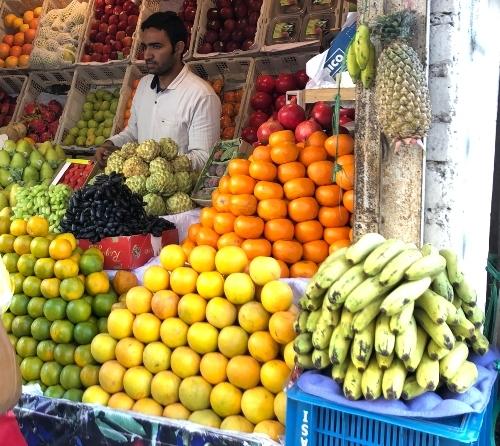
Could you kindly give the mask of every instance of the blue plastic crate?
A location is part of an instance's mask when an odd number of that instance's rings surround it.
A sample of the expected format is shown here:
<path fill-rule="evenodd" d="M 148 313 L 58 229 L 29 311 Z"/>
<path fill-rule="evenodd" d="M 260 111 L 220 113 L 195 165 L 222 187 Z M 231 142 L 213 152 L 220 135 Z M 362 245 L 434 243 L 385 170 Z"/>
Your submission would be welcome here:
<path fill-rule="evenodd" d="M 286 433 L 286 446 L 466 446 L 491 446 L 495 444 L 493 438 L 493 410 L 495 399 L 491 398 L 485 412 L 433 420 L 397 417 L 368 412 L 336 404 L 303 392 L 295 385 L 288 391 L 287 398 Z"/>

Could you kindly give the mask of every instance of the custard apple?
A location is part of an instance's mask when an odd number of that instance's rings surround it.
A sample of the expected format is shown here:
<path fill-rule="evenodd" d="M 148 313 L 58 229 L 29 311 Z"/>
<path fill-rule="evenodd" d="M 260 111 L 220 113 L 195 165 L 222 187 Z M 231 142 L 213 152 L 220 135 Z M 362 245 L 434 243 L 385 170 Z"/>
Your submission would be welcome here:
<path fill-rule="evenodd" d="M 186 193 L 181 192 L 177 192 L 172 196 L 166 199 L 166 203 L 167 209 L 169 213 L 174 214 L 184 212 L 193 209 L 193 203 L 190 198 Z"/>
<path fill-rule="evenodd" d="M 158 157 L 151 161 L 149 165 L 149 170 L 151 174 L 169 172 L 169 173 L 173 173 L 173 169 L 170 162 L 169 162 L 165 159 L 161 157 Z"/>
<path fill-rule="evenodd" d="M 146 184 L 146 177 L 143 175 L 138 175 L 127 178 L 124 185 L 128 186 L 131 191 L 140 195 L 144 195 L 147 193 Z"/>
<path fill-rule="evenodd" d="M 121 156 L 125 159 L 135 155 L 138 144 L 134 142 L 131 142 L 124 144 L 119 152 Z"/>
<path fill-rule="evenodd" d="M 148 165 L 140 158 L 137 156 L 133 156 L 124 162 L 122 171 L 125 177 L 128 178 L 132 176 L 141 175 L 147 176 L 149 173 Z"/>
<path fill-rule="evenodd" d="M 143 142 L 137 147 L 136 151 L 136 155 L 143 159 L 145 162 L 150 162 L 159 155 L 160 147 L 158 143 L 151 139 L 150 139 Z"/>
<path fill-rule="evenodd" d="M 188 194 L 191 192 L 193 185 L 190 173 L 186 172 L 179 172 L 175 173 L 175 181 L 177 185 L 177 189 L 179 192 L 183 192 Z"/>
<path fill-rule="evenodd" d="M 147 178 L 146 183 L 146 188 L 148 192 L 152 193 L 156 193 L 169 196 L 173 194 L 177 189 L 175 179 L 173 175 L 167 172 L 159 173 L 152 174 Z"/>
<path fill-rule="evenodd" d="M 107 160 L 107 161 L 105 169 L 105 174 L 109 175 L 109 174 L 113 172 L 120 173 L 122 172 L 124 165 L 125 159 L 121 157 L 118 151 L 114 151 L 116 152 L 111 153 Z"/>
<path fill-rule="evenodd" d="M 163 200 L 160 195 L 149 193 L 143 197 L 143 201 L 146 203 L 144 207 L 145 211 L 148 215 L 159 216 L 166 214 L 166 206 Z"/>
<path fill-rule="evenodd" d="M 183 171 L 187 172 L 191 171 L 191 160 L 186 156 L 188 155 L 181 155 L 177 157 L 172 161 L 172 165 L 174 172 L 179 172 Z"/>
<path fill-rule="evenodd" d="M 176 142 L 170 138 L 161 138 L 159 142 L 160 146 L 160 155 L 164 158 L 168 160 L 172 160 L 177 156 L 178 152 L 178 146 Z"/>

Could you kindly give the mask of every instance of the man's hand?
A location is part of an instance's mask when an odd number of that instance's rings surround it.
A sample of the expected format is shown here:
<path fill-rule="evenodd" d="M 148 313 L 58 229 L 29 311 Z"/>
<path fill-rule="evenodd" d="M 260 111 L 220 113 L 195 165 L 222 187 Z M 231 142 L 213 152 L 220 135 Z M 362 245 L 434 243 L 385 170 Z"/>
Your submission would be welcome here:
<path fill-rule="evenodd" d="M 102 168 L 106 166 L 107 159 L 112 152 L 116 150 L 116 148 L 111 142 L 107 141 L 104 144 L 96 149 L 95 158 L 97 162 Z"/>

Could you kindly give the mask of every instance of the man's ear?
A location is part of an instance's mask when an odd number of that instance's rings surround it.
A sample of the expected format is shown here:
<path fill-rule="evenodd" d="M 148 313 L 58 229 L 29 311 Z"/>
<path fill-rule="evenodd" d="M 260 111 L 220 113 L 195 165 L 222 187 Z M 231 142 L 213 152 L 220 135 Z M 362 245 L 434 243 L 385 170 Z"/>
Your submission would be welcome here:
<path fill-rule="evenodd" d="M 185 43 L 181 41 L 180 41 L 176 43 L 175 48 L 175 52 L 180 55 L 181 60 L 185 50 Z"/>

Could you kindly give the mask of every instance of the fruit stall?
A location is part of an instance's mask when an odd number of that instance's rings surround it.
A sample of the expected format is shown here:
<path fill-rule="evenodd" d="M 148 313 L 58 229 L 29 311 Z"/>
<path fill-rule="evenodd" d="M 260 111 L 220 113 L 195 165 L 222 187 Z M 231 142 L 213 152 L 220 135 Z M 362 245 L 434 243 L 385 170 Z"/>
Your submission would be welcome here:
<path fill-rule="evenodd" d="M 420 146 L 430 127 L 430 105 L 425 70 L 416 51 L 406 41 L 415 18 L 411 11 L 381 17 L 369 26 L 356 16 L 356 2 L 321 0 L 276 1 L 266 0 L 91 0 L 4 0 L 0 5 L 0 287 L 10 298 L 1 320 L 14 349 L 23 382 L 23 394 L 14 411 L 27 444 L 175 445 L 179 444 L 256 445 L 492 445 L 499 353 L 490 345 L 496 302 L 493 292 L 484 307 L 480 290 L 475 289 L 459 255 L 447 247 L 421 243 L 413 231 L 414 215 L 393 233 L 385 225 L 369 230 L 373 194 L 388 197 L 367 150 L 366 112 L 375 113 L 393 154 Z M 94 159 L 95 148 L 127 127 L 138 82 L 148 74 L 140 39 L 140 23 L 157 11 L 174 10 L 189 30 L 189 43 L 183 58 L 189 69 L 210 85 L 221 100 L 220 139 L 210 150 L 204 167 L 197 171 L 172 137 L 127 143 L 110 154 L 102 170 Z M 368 97 L 377 107 L 363 107 Z"/>

